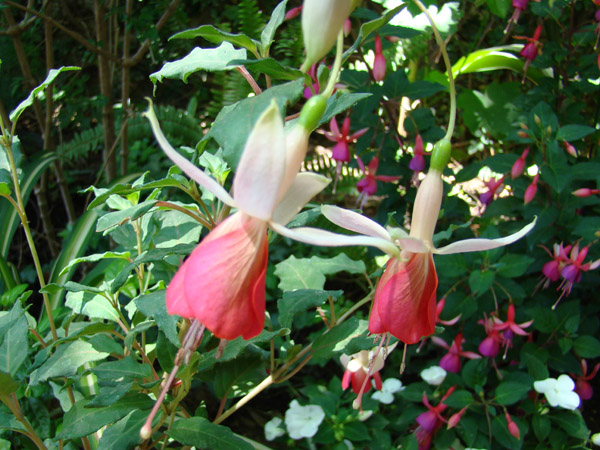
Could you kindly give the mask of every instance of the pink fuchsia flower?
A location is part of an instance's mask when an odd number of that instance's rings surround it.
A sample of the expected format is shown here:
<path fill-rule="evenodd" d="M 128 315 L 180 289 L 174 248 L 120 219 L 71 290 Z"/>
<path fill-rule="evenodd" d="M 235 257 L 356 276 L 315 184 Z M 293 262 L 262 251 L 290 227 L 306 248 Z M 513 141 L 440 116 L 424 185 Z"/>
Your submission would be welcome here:
<path fill-rule="evenodd" d="M 431 337 L 433 343 L 448 350 L 448 353 L 442 357 L 439 365 L 446 371 L 454 373 L 458 373 L 461 368 L 461 357 L 465 357 L 471 359 L 478 359 L 482 356 L 473 352 L 462 350 L 462 344 L 464 341 L 462 333 L 458 333 L 450 346 L 442 339 L 436 336 Z"/>
<path fill-rule="evenodd" d="M 515 319 L 515 308 L 512 303 L 508 305 L 507 314 L 507 318 L 505 322 L 495 316 L 493 318 L 494 322 L 493 329 L 502 332 L 502 338 L 505 349 L 505 357 L 508 348 L 512 347 L 512 341 L 515 333 L 522 336 L 529 336 L 528 332 L 524 331 L 524 329 L 532 325 L 533 320 L 519 324 L 516 324 Z"/>
<path fill-rule="evenodd" d="M 480 354 L 486 357 L 491 358 L 495 358 L 499 352 L 502 339 L 498 330 L 494 328 L 494 321 L 492 317 L 488 319 L 486 315 L 483 320 L 478 321 L 478 323 L 484 325 L 487 336 L 480 344 L 478 348 Z"/>
<path fill-rule="evenodd" d="M 343 163 L 347 163 L 350 162 L 350 151 L 349 144 L 354 142 L 368 131 L 368 128 L 364 128 L 350 135 L 350 120 L 349 116 L 344 119 L 341 131 L 336 120 L 333 116 L 330 122 L 330 132 L 325 134 L 326 138 L 336 143 L 332 150 L 332 157 L 336 162 L 336 175 L 334 183 L 333 192 L 335 193 L 337 182 L 340 177 Z"/>
<path fill-rule="evenodd" d="M 317 69 L 318 63 L 314 63 L 310 68 L 307 73 L 311 80 L 311 85 L 304 88 L 303 95 L 305 99 L 310 99 L 314 95 L 319 94 L 320 90 L 320 85 L 317 74 Z"/>
<path fill-rule="evenodd" d="M 525 83 L 526 74 L 529 66 L 531 62 L 535 60 L 543 45 L 539 40 L 542 29 L 542 25 L 538 25 L 536 29 L 532 38 L 524 36 L 515 36 L 515 39 L 527 40 L 527 44 L 523 48 L 519 54 L 526 59 L 525 64 L 523 69 L 524 73 L 522 83 Z"/>
<path fill-rule="evenodd" d="M 444 395 L 437 406 L 432 406 L 424 392 L 422 401 L 428 410 L 417 417 L 416 421 L 419 425 L 415 431 L 415 435 L 419 445 L 419 450 L 426 450 L 430 448 L 433 437 L 435 434 L 447 420 L 442 416 L 442 412 L 448 407 L 444 402 L 453 392 L 455 390 L 455 386 L 451 386 Z"/>
<path fill-rule="evenodd" d="M 529 147 L 526 147 L 523 152 L 517 160 L 513 165 L 511 171 L 511 177 L 514 179 L 520 176 L 523 172 L 525 168 L 526 162 L 526 158 L 528 155 L 529 151 Z"/>
<path fill-rule="evenodd" d="M 568 254 L 572 247 L 571 245 L 564 247 L 562 243 L 557 245 L 556 242 L 553 246 L 553 254 L 544 246 L 540 246 L 552 257 L 552 261 L 547 262 L 543 267 L 542 271 L 546 279 L 543 287 L 547 287 L 551 281 L 557 281 L 560 277 L 561 270 L 566 264 L 569 259 Z"/>
<path fill-rule="evenodd" d="M 528 204 L 529 203 L 534 199 L 537 192 L 538 185 L 537 187 L 537 185 L 539 177 L 539 174 L 536 174 L 533 179 L 529 186 L 526 188 L 524 196 L 524 204 Z"/>
<path fill-rule="evenodd" d="M 152 108 L 146 114 L 159 145 L 171 160 L 201 186 L 213 193 L 217 198 L 238 211 L 214 228 L 202 241 L 180 268 L 167 288 L 166 299 L 168 313 L 198 320 L 219 338 L 230 340 L 240 336 L 246 340 L 259 334 L 263 330 L 265 306 L 265 277 L 267 265 L 267 226 L 276 222 L 287 223 L 309 199 L 325 187 L 328 181 L 319 175 L 307 173 L 297 174 L 304 158 L 310 133 L 325 107 L 324 99 L 315 97 L 302 112 L 297 126 L 286 136 L 278 107 L 273 103 L 263 112 L 249 135 L 233 181 L 233 197 L 217 182 L 178 153 L 164 137 Z"/>
<path fill-rule="evenodd" d="M 497 179 L 492 178 L 484 183 L 488 190 L 480 195 L 480 200 L 484 205 L 488 206 L 493 200 L 498 190 L 502 191 L 503 188 L 504 176 Z"/>
<path fill-rule="evenodd" d="M 434 148 L 430 170 L 418 189 L 413 210 L 410 234 L 399 228 L 386 229 L 377 223 L 358 213 L 334 206 L 322 206 L 321 211 L 330 221 L 341 227 L 362 234 L 353 236 L 343 235 L 313 228 L 301 227 L 292 229 L 274 228 L 280 234 L 309 244 L 325 246 L 367 245 L 377 247 L 391 256 L 376 289 L 369 322 L 369 332 L 377 334 L 390 333 L 406 344 L 414 344 L 424 337 L 434 333 L 436 318 L 436 293 L 438 280 L 432 254 L 449 254 L 493 249 L 512 243 L 524 236 L 535 226 L 535 220 L 516 233 L 501 239 L 469 239 L 453 243 L 438 249 L 433 246 L 433 235 L 440 210 L 443 193 L 442 171 L 449 158 L 450 146 L 440 142 Z"/>
<path fill-rule="evenodd" d="M 378 82 L 383 80 L 385 78 L 386 68 L 386 61 L 384 56 L 382 52 L 382 45 L 381 40 L 378 34 L 375 37 L 375 53 L 373 69 L 373 76 L 374 80 Z"/>
<path fill-rule="evenodd" d="M 528 0 L 512 0 L 512 4 L 513 8 L 515 8 L 511 17 L 508 22 L 507 26 L 504 32 L 507 33 L 509 29 L 512 24 L 517 24 L 518 20 L 520 16 L 521 12 L 527 10 Z M 538 2 L 541 0 L 533 0 Z"/>
<path fill-rule="evenodd" d="M 581 280 L 582 273 L 600 267 L 600 259 L 593 262 L 584 263 L 584 260 L 589 250 L 589 246 L 583 247 L 580 251 L 579 244 L 575 244 L 572 249 L 568 259 L 560 270 L 560 274 L 563 280 L 559 287 L 564 291 L 560 298 L 564 295 L 569 295 L 572 289 L 573 285 Z M 558 301 L 554 306 L 555 307 Z"/>
<path fill-rule="evenodd" d="M 584 198 L 588 197 L 592 195 L 596 195 L 600 193 L 600 189 L 581 188 L 572 192 L 572 196 L 573 195 L 577 197 Z"/>
<path fill-rule="evenodd" d="M 579 396 L 583 400 L 590 400 L 593 396 L 593 389 L 589 381 L 593 379 L 597 374 L 600 367 L 600 363 L 596 364 L 596 365 L 590 374 L 587 373 L 588 369 L 586 360 L 582 359 L 581 362 L 582 375 L 576 375 L 572 374 L 570 375 L 576 379 L 575 386 L 575 391 Z"/>
<path fill-rule="evenodd" d="M 361 210 L 367 202 L 370 196 L 374 195 L 377 191 L 377 181 L 388 182 L 396 181 L 402 177 L 396 176 L 376 175 L 379 163 L 377 155 L 371 159 L 366 169 L 361 159 L 357 156 L 357 162 L 363 174 L 363 178 L 359 180 L 356 186 L 359 193 L 358 203 Z"/>
<path fill-rule="evenodd" d="M 409 163 L 409 167 L 416 175 L 417 173 L 425 170 L 424 147 L 423 141 L 419 133 L 415 138 L 414 155 Z"/>

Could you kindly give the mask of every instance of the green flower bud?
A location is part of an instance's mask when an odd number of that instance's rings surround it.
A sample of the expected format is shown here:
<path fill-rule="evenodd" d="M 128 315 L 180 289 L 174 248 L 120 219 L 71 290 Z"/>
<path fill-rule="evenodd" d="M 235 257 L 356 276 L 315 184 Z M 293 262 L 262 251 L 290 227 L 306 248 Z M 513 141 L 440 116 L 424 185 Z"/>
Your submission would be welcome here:
<path fill-rule="evenodd" d="M 326 98 L 322 95 L 314 95 L 306 102 L 301 111 L 298 121 L 298 125 L 309 131 L 311 131 L 315 129 L 326 108 Z"/>
<path fill-rule="evenodd" d="M 442 139 L 435 144 L 433 150 L 431 159 L 430 168 L 439 172 L 443 172 L 449 160 L 451 153 L 451 142 L 447 139 Z"/>

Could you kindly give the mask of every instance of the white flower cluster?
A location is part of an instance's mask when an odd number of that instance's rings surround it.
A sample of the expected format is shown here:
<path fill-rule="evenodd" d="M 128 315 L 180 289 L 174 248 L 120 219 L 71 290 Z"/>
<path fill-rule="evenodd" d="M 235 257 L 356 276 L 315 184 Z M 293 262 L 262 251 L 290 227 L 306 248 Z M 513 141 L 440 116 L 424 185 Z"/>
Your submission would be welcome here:
<path fill-rule="evenodd" d="M 296 440 L 304 438 L 311 438 L 317 433 L 319 426 L 326 415 L 320 405 L 311 405 L 301 406 L 297 400 L 293 400 L 285 414 L 285 425 L 288 433 L 291 438 Z M 281 427 L 282 419 L 278 417 L 275 417 L 266 423 L 264 429 L 265 437 L 269 442 L 285 434 L 285 430 Z"/>
<path fill-rule="evenodd" d="M 567 375 L 563 374 L 558 377 L 558 379 L 550 378 L 543 380 L 534 382 L 534 389 L 539 393 L 544 394 L 549 404 L 553 407 L 557 407 L 558 406 L 567 409 L 573 410 L 578 408 L 580 404 L 580 398 L 576 392 L 574 392 L 575 384 L 571 378 Z"/>

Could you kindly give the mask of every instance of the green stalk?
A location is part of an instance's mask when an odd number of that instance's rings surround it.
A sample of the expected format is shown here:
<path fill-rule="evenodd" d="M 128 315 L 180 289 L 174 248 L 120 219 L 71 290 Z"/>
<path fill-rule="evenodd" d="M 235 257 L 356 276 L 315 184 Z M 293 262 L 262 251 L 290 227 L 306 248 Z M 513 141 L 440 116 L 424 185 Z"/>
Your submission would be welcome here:
<path fill-rule="evenodd" d="M 450 102 L 450 114 L 447 131 L 444 139 L 450 141 L 454 130 L 456 118 L 456 92 L 454 80 L 452 72 L 452 66 L 447 52 L 445 43 L 442 38 L 431 16 L 428 12 L 426 8 L 420 0 L 412 0 L 426 16 L 431 24 L 434 35 L 439 47 L 447 69 L 449 86 Z"/>
<path fill-rule="evenodd" d="M 334 64 L 330 73 L 327 85 L 325 89 L 322 94 L 325 98 L 329 98 L 332 94 L 336 83 L 338 80 L 342 63 L 343 51 L 343 38 L 344 40 L 343 30 L 340 30 L 338 37 L 336 50 L 336 54 Z"/>

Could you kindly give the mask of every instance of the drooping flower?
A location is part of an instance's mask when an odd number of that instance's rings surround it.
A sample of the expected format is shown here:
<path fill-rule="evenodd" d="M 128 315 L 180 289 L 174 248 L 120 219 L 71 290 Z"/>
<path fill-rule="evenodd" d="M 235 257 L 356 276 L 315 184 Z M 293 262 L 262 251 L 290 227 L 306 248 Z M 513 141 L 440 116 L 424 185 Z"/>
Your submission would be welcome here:
<path fill-rule="evenodd" d="M 528 155 L 529 151 L 529 147 L 526 147 L 523 152 L 517 160 L 513 165 L 511 169 L 511 177 L 514 179 L 520 176 L 523 172 L 525 168 L 526 162 L 526 158 Z"/>
<path fill-rule="evenodd" d="M 532 61 L 534 61 L 541 49 L 543 45 L 539 40 L 542 29 L 542 25 L 538 25 L 534 33 L 533 37 L 521 36 L 515 36 L 515 39 L 527 40 L 527 43 L 520 52 L 520 55 L 526 59 L 523 70 L 524 74 L 523 75 L 522 83 L 526 82 L 525 81 L 528 68 Z"/>
<path fill-rule="evenodd" d="M 420 374 L 421 378 L 429 385 L 438 386 L 443 382 L 446 377 L 447 373 L 442 367 L 438 366 L 432 366 L 428 368 L 421 371 Z"/>
<path fill-rule="evenodd" d="M 297 400 L 292 400 L 288 409 L 285 414 L 285 422 L 288 433 L 291 438 L 297 440 L 304 438 L 312 438 L 317 432 L 319 427 L 325 416 L 325 414 L 321 406 L 317 405 L 309 405 L 301 406 Z"/>
<path fill-rule="evenodd" d="M 461 357 L 465 357 L 471 359 L 477 359 L 481 358 L 481 355 L 470 351 L 462 351 L 463 336 L 462 333 L 458 333 L 450 346 L 441 338 L 435 336 L 431 337 L 433 343 L 448 350 L 448 353 L 441 358 L 439 366 L 448 372 L 457 373 L 461 370 Z"/>
<path fill-rule="evenodd" d="M 354 142 L 368 131 L 368 128 L 364 128 L 350 135 L 350 119 L 348 116 L 344 119 L 341 131 L 338 126 L 337 120 L 333 116 L 330 122 L 330 132 L 325 134 L 326 138 L 336 143 L 332 150 L 332 157 L 336 162 L 336 175 L 333 188 L 333 192 L 335 193 L 338 180 L 341 174 L 343 163 L 349 163 L 351 158 L 349 144 Z"/>
<path fill-rule="evenodd" d="M 423 395 L 422 401 L 428 410 L 417 417 L 416 421 L 419 425 L 415 431 L 415 435 L 419 445 L 419 450 L 426 450 L 430 448 L 433 437 L 443 424 L 447 422 L 445 418 L 440 414 L 448 407 L 444 402 L 453 392 L 455 390 L 455 386 L 451 386 L 441 399 L 439 404 L 435 407 L 431 405 L 425 393 Z"/>
<path fill-rule="evenodd" d="M 484 205 L 488 206 L 493 200 L 495 196 L 498 189 L 502 192 L 501 186 L 503 188 L 504 176 L 497 179 L 492 178 L 484 183 L 488 190 L 480 195 L 480 200 Z"/>
<path fill-rule="evenodd" d="M 359 196 L 357 202 L 361 210 L 367 202 L 370 196 L 374 195 L 377 191 L 377 181 L 388 182 L 396 181 L 402 177 L 398 176 L 376 175 L 379 163 L 378 157 L 374 156 L 371 160 L 366 168 L 361 159 L 357 156 L 357 162 L 363 174 L 363 178 L 360 179 L 357 184 L 357 189 L 359 192 Z"/>
<path fill-rule="evenodd" d="M 564 247 L 562 243 L 560 244 L 555 243 L 553 246 L 553 254 L 544 246 L 540 246 L 552 257 L 552 261 L 547 262 L 543 267 L 542 271 L 546 279 L 544 283 L 544 287 L 547 287 L 551 281 L 557 281 L 560 277 L 561 271 L 569 259 L 568 254 L 572 247 L 571 245 Z"/>
<path fill-rule="evenodd" d="M 590 374 L 586 373 L 588 372 L 587 360 L 583 359 L 582 358 L 581 363 L 582 375 L 576 375 L 572 374 L 570 375 L 576 379 L 575 386 L 576 384 L 575 391 L 579 396 L 583 400 L 590 400 L 593 396 L 593 389 L 589 381 L 593 379 L 597 374 L 600 367 L 600 363 L 596 364 L 596 365 Z"/>
<path fill-rule="evenodd" d="M 381 39 L 377 33 L 375 39 L 375 52 L 373 68 L 373 76 L 374 80 L 378 82 L 383 80 L 385 78 L 386 68 L 386 61 L 382 51 L 382 46 Z"/>
<path fill-rule="evenodd" d="M 560 274 L 563 280 L 559 288 L 563 290 L 561 297 L 564 295 L 569 295 L 574 284 L 579 282 L 582 277 L 582 273 L 600 267 L 600 259 L 593 262 L 583 263 L 589 251 L 589 246 L 583 247 L 580 251 L 578 243 L 573 246 L 568 259 L 560 270 Z"/>
<path fill-rule="evenodd" d="M 238 211 L 216 226 L 201 242 L 182 265 L 167 288 L 166 300 L 169 313 L 196 319 L 207 327 L 217 337 L 229 340 L 241 336 L 246 340 L 259 334 L 263 330 L 265 307 L 265 281 L 268 253 L 266 232 L 267 226 L 275 222 L 287 223 L 307 201 L 327 184 L 325 177 L 307 173 L 297 174 L 307 149 L 308 137 L 324 108 L 324 98 L 315 97 L 305 105 L 297 126 L 286 137 L 279 110 L 274 102 L 261 115 L 248 138 L 233 181 L 233 197 L 217 182 L 182 156 L 168 143 L 161 130 L 156 117 L 151 108 L 146 114 L 156 138 L 163 151 L 191 178 L 229 206 L 236 207 Z"/>
<path fill-rule="evenodd" d="M 524 204 L 528 204 L 529 203 L 534 199 L 537 192 L 537 185 L 539 177 L 539 173 L 534 176 L 534 177 L 532 181 L 528 187 L 526 189 L 524 195 Z"/>
<path fill-rule="evenodd" d="M 487 336 L 480 344 L 478 348 L 480 354 L 486 357 L 491 358 L 495 358 L 499 352 L 502 341 L 499 330 L 494 327 L 495 320 L 494 322 L 493 316 L 488 319 L 485 315 L 483 320 L 478 321 L 478 323 L 483 325 L 485 329 Z"/>
<path fill-rule="evenodd" d="M 423 141 L 421 136 L 418 133 L 415 139 L 414 155 L 409 164 L 409 168 L 413 171 L 415 175 L 425 170 L 424 147 Z"/>
<path fill-rule="evenodd" d="M 558 379 L 550 378 L 534 382 L 534 389 L 539 393 L 544 394 L 549 404 L 553 407 L 557 407 L 558 406 L 567 409 L 573 410 L 578 408 L 580 404 L 580 398 L 576 392 L 574 392 L 575 384 L 571 378 L 565 374 L 561 374 Z"/>
<path fill-rule="evenodd" d="M 372 398 L 384 404 L 392 404 L 394 400 L 394 393 L 399 392 L 405 389 L 401 381 L 395 378 L 389 378 L 384 381 L 380 390 L 372 394 Z"/>
<path fill-rule="evenodd" d="M 530 327 L 534 320 L 532 320 L 519 324 L 515 324 L 515 309 L 514 304 L 510 303 L 507 310 L 507 318 L 505 322 L 495 316 L 493 318 L 494 322 L 493 329 L 502 332 L 502 339 L 505 350 L 505 356 L 508 349 L 512 347 L 512 341 L 515 333 L 522 336 L 529 336 L 528 332 L 524 331 L 524 328 Z"/>
<path fill-rule="evenodd" d="M 443 191 L 442 171 L 449 159 L 450 145 L 447 140 L 436 143 L 432 156 L 430 170 L 418 189 L 412 216 L 410 235 L 401 229 L 386 229 L 370 219 L 355 212 L 332 206 L 322 206 L 321 211 L 332 222 L 343 228 L 362 234 L 355 236 L 340 235 L 323 230 L 303 227 L 291 229 L 279 227 L 274 228 L 278 233 L 305 243 L 324 246 L 368 245 L 377 247 L 391 256 L 376 289 L 369 322 L 370 333 L 383 334 L 388 332 L 406 344 L 414 344 L 423 337 L 431 335 L 435 330 L 437 277 L 432 254 L 449 254 L 493 249 L 512 243 L 524 236 L 535 226 L 535 220 L 516 233 L 501 239 L 485 239 L 477 238 L 456 242 L 438 249 L 433 246 L 433 234 L 441 206 Z"/>
<path fill-rule="evenodd" d="M 513 13 L 509 20 L 506 28 L 503 32 L 507 33 L 511 25 L 517 23 L 520 16 L 521 12 L 527 10 L 528 0 L 512 0 L 512 5 L 514 9 Z M 540 0 L 533 0 L 538 1 Z"/>

